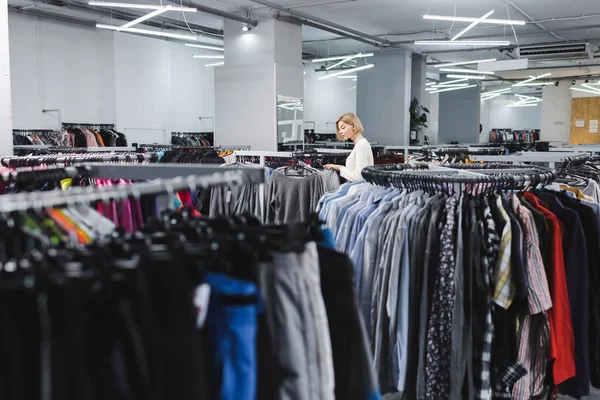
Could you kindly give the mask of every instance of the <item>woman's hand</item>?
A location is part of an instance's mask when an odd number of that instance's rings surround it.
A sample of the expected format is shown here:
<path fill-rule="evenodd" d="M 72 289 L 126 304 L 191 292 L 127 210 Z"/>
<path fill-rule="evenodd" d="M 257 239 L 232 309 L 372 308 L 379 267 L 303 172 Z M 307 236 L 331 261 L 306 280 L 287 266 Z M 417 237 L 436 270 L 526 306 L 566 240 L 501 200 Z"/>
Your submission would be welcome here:
<path fill-rule="evenodd" d="M 340 171 L 342 167 L 341 165 L 331 164 L 327 164 L 323 167 L 326 169 L 331 170 Z"/>

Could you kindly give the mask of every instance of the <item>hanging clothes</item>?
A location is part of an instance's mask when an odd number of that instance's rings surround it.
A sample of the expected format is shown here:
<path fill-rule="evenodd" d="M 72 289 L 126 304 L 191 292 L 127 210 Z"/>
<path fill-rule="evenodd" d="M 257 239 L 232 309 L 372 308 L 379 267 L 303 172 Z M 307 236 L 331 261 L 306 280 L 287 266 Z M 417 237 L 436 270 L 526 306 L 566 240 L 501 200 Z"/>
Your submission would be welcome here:
<path fill-rule="evenodd" d="M 596 388 L 598 375 L 599 273 L 598 256 L 600 203 L 577 199 L 574 191 L 533 190 L 521 193 L 482 194 L 458 193 L 452 195 L 377 186 L 364 182 L 343 185 L 335 192 L 324 195 L 318 204 L 319 216 L 332 231 L 337 249 L 350 254 L 354 271 L 354 289 L 358 296 L 360 312 L 365 320 L 377 378 L 383 391 L 401 391 L 405 398 L 443 399 L 467 397 L 476 399 L 505 398 L 527 399 L 541 396 L 556 387 L 564 394 L 579 398 L 590 394 L 590 384 Z"/>

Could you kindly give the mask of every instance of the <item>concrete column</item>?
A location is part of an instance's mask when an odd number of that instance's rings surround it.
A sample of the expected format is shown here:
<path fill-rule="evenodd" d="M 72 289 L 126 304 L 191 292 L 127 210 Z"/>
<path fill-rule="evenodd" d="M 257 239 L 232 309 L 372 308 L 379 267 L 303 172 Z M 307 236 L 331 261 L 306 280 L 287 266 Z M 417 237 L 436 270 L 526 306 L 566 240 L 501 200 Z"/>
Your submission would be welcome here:
<path fill-rule="evenodd" d="M 456 141 L 467 144 L 479 142 L 480 105 L 480 86 L 476 87 L 439 93 L 439 121 L 438 144 L 445 144 L 450 141 Z"/>
<path fill-rule="evenodd" d="M 302 64 L 302 45 L 301 26 L 272 19 L 265 16 L 259 19 L 259 25 L 246 32 L 241 29 L 241 24 L 235 21 L 225 20 L 224 29 L 225 65 L 215 69 L 215 142 L 219 145 L 251 145 L 253 150 L 273 151 L 277 150 L 277 138 L 276 103 L 278 95 L 299 98 L 304 98 L 304 72 Z"/>
<path fill-rule="evenodd" d="M 404 51 L 395 51 L 393 52 L 379 52 L 367 61 L 376 65 L 372 68 L 358 72 L 357 91 L 357 115 L 361 120 L 365 129 L 365 135 L 369 141 L 375 141 L 387 145 L 409 145 L 409 132 L 410 118 L 409 111 L 411 91 L 411 53 Z"/>
<path fill-rule="evenodd" d="M 426 66 L 427 56 L 416 54 L 412 54 L 411 77 L 411 101 L 415 96 L 422 105 L 424 100 L 425 95 L 426 75 Z"/>
<path fill-rule="evenodd" d="M 426 94 L 425 90 L 426 80 L 426 66 L 427 56 L 416 54 L 412 54 L 411 83 L 411 102 L 413 98 L 417 98 L 420 104 L 425 105 L 427 100 L 425 98 Z M 422 128 L 417 134 L 417 139 L 413 142 L 416 144 L 423 143 L 423 136 L 426 131 L 426 128 Z"/>
<path fill-rule="evenodd" d="M 13 154 L 12 133 L 12 112 L 11 93 L 10 70 L 9 38 L 8 21 L 8 9 L 7 0 L 0 0 L 0 156 L 9 156 Z"/>

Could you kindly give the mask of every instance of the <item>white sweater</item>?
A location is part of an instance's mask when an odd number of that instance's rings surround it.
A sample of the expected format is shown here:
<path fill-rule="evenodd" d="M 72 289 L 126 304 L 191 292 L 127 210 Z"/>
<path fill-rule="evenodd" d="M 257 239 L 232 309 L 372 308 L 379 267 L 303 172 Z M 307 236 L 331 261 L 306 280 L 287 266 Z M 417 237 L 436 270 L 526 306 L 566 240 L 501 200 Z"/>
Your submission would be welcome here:
<path fill-rule="evenodd" d="M 374 165 L 373 153 L 370 145 L 367 139 L 363 137 L 356 143 L 352 151 L 346 161 L 346 166 L 341 168 L 340 175 L 349 181 L 358 181 L 363 179 L 361 172 L 363 168 Z"/>

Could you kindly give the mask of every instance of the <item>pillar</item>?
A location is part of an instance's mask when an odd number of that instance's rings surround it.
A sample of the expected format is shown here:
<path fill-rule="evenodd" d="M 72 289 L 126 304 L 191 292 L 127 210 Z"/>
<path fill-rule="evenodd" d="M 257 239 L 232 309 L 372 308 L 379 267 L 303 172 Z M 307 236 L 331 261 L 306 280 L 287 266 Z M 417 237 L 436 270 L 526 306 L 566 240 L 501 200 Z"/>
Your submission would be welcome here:
<path fill-rule="evenodd" d="M 302 62 L 302 41 L 301 26 L 263 16 L 258 18 L 260 24 L 249 31 L 243 31 L 239 22 L 228 20 L 224 22 L 225 65 L 215 69 L 215 142 L 219 145 L 250 145 L 252 150 L 273 151 L 277 150 L 277 95 L 298 98 L 304 98 L 304 72 Z"/>
<path fill-rule="evenodd" d="M 9 37 L 8 22 L 8 9 L 7 0 L 0 0 L 0 156 L 8 156 L 13 154 L 12 141 L 12 112 L 11 95 L 10 72 Z"/>
<path fill-rule="evenodd" d="M 480 107 L 480 87 L 476 86 L 471 88 L 444 92 L 439 92 L 439 119 L 438 144 L 445 144 L 451 141 L 455 141 L 465 144 L 470 144 L 479 143 Z"/>
<path fill-rule="evenodd" d="M 373 68 L 358 72 L 357 89 L 357 114 L 364 126 L 365 134 L 369 141 L 373 141 L 388 145 L 409 145 L 409 130 L 410 120 L 409 111 L 411 91 L 411 53 L 402 50 L 390 52 L 377 52 L 374 57 L 368 58 L 368 62 L 374 64 Z"/>
<path fill-rule="evenodd" d="M 426 94 L 425 90 L 426 80 L 426 67 L 427 55 L 414 54 L 412 55 L 411 82 L 411 100 L 416 97 L 421 105 L 426 106 L 427 99 L 425 98 Z M 411 144 L 423 143 L 423 138 L 426 128 L 424 128 L 417 132 L 417 137 Z"/>

